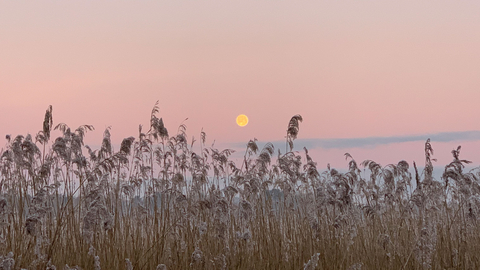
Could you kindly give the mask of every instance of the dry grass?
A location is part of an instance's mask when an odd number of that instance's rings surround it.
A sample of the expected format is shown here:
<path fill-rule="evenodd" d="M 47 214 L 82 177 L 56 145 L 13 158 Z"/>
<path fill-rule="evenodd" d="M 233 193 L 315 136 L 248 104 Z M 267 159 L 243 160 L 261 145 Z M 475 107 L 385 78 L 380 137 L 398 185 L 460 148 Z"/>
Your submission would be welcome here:
<path fill-rule="evenodd" d="M 433 148 L 428 139 L 425 145 L 425 170 L 419 174 L 415 163 L 414 170 L 405 161 L 383 166 L 369 159 L 359 164 L 347 153 L 348 170 L 345 174 L 330 168 L 321 174 L 306 150 L 302 153 L 291 151 L 302 120 L 300 115 L 293 116 L 288 126 L 286 145 L 290 152 L 280 154 L 274 159 L 274 147 L 269 143 L 260 151 L 254 139 L 247 144 L 243 161 L 239 166 L 228 159 L 233 150 L 220 150 L 206 146 L 206 135 L 202 132 L 200 142 L 188 142 L 184 124 L 178 128 L 177 134 L 170 137 L 155 106 L 152 112 L 150 129 L 144 134 L 140 126 L 138 137 L 124 139 L 119 151 L 114 153 L 107 128 L 100 150 L 93 150 L 83 144 L 83 137 L 93 126 L 82 126 L 73 131 L 65 124 L 56 125 L 63 135 L 51 142 L 50 136 L 53 126 L 51 106 L 46 112 L 43 130 L 38 133 L 34 141 L 30 135 L 8 138 L 8 147 L 1 152 L 0 169 L 0 261 L 0 269 L 293 269 L 479 269 L 480 232 L 477 217 L 480 206 L 479 170 L 464 173 L 464 164 L 469 162 L 459 158 L 460 148 L 452 151 L 454 159 L 446 168 L 441 180 L 433 179 Z M 200 143 L 200 153 L 193 152 L 194 143 Z"/>

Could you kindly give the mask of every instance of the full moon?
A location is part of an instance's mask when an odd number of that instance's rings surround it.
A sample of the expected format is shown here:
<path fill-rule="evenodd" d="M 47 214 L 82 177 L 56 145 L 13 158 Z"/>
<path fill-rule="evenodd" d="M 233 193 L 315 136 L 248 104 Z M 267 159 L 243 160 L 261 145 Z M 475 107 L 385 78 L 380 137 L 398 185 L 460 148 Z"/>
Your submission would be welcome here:
<path fill-rule="evenodd" d="M 237 115 L 236 122 L 237 124 L 242 127 L 247 125 L 248 123 L 248 117 L 246 115 L 242 114 L 238 116 Z"/>

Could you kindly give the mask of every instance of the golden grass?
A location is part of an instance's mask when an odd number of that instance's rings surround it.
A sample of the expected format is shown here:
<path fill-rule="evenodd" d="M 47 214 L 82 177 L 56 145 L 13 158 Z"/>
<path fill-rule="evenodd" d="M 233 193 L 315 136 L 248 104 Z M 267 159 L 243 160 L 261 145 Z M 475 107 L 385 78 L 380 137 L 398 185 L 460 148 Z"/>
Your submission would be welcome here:
<path fill-rule="evenodd" d="M 460 148 L 453 151 L 454 161 L 446 167 L 440 182 L 433 178 L 431 158 L 433 151 L 430 141 L 426 141 L 426 160 L 424 173 L 415 175 L 417 184 L 413 185 L 409 164 L 404 161 L 383 167 L 370 160 L 362 162 L 363 170 L 359 169 L 353 157 L 347 154 L 348 170 L 345 174 L 332 169 L 319 173 L 306 148 L 305 155 L 290 151 L 272 159 L 274 148 L 270 143 L 260 152 L 254 139 L 249 142 L 240 167 L 228 159 L 233 150 L 221 150 L 205 146 L 205 135 L 202 130 L 199 153 L 193 152 L 193 142 L 187 142 L 186 127 L 182 125 L 175 136 L 169 136 L 155 104 L 151 117 L 151 126 L 148 132 L 124 140 L 118 152 L 112 150 L 109 129 L 105 131 L 101 149 L 93 151 L 83 144 L 83 137 L 93 126 L 81 126 L 73 132 L 65 123 L 57 126 L 63 135 L 51 142 L 50 133 L 53 126 L 51 106 L 46 112 L 43 130 L 38 133 L 34 142 L 30 135 L 9 138 L 8 147 L 1 152 L 0 167 L 0 269 L 287 269 L 479 269 L 480 232 L 477 217 L 480 205 L 478 171 L 463 172 L 465 161 L 459 159 Z M 302 118 L 298 114 L 290 120 L 286 143 L 291 150 Z"/>

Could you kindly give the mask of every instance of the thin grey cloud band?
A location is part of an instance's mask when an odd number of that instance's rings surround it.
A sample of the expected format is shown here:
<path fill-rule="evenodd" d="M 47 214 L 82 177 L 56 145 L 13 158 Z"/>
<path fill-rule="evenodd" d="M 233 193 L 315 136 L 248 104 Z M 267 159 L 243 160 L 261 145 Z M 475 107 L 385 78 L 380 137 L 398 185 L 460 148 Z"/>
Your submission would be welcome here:
<path fill-rule="evenodd" d="M 432 142 L 443 142 L 466 141 L 476 141 L 480 140 L 480 131 L 464 131 L 460 132 L 444 132 L 431 134 L 402 136 L 380 137 L 350 138 L 315 139 L 298 139 L 294 141 L 295 149 L 298 150 L 304 147 L 308 149 L 313 149 L 317 148 L 330 149 L 359 148 L 369 148 L 381 145 L 386 145 L 390 144 L 420 141 L 426 141 L 429 137 Z M 285 141 L 274 141 L 273 143 L 276 148 L 283 149 L 285 146 Z M 263 146 L 266 142 L 258 142 L 259 147 Z M 235 145 L 242 148 L 245 144 L 245 143 Z"/>

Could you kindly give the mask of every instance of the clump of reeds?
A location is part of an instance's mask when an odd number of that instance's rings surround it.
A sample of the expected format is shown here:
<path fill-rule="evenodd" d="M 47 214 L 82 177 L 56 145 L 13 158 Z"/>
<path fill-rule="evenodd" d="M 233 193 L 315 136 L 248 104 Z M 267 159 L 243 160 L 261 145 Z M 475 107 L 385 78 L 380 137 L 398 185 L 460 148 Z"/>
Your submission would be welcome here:
<path fill-rule="evenodd" d="M 420 173 L 414 161 L 412 168 L 406 160 L 383 166 L 369 159 L 358 163 L 350 154 L 346 153 L 347 167 L 344 173 L 331 167 L 321 173 L 305 147 L 303 152 L 294 151 L 294 140 L 298 137 L 301 115 L 295 115 L 288 123 L 285 153 L 270 143 L 260 149 L 255 138 L 247 142 L 241 165 L 230 160 L 233 150 L 207 147 L 205 132 L 201 132 L 199 141 L 188 141 L 185 123 L 173 135 L 167 131 L 162 118 L 158 118 L 158 102 L 150 114 L 150 126 L 145 133 L 140 125 L 138 136 L 125 138 L 117 151 L 112 143 L 109 128 L 105 130 L 100 149 L 92 149 L 83 142 L 85 134 L 94 128 L 88 124 L 73 129 L 62 123 L 54 126 L 62 135 L 52 140 L 53 119 L 51 106 L 46 112 L 42 129 L 33 139 L 32 135 L 7 137 L 7 147 L 0 152 L 0 269 L 296 269 L 480 269 L 480 261 L 476 255 L 480 241 L 478 216 L 480 209 L 480 169 L 466 171 L 465 167 L 470 161 L 460 159 L 460 146 L 452 151 L 453 161 L 447 165 L 441 178 L 436 180 L 433 174 L 433 147 L 429 139 L 425 144 L 425 168 Z"/>

